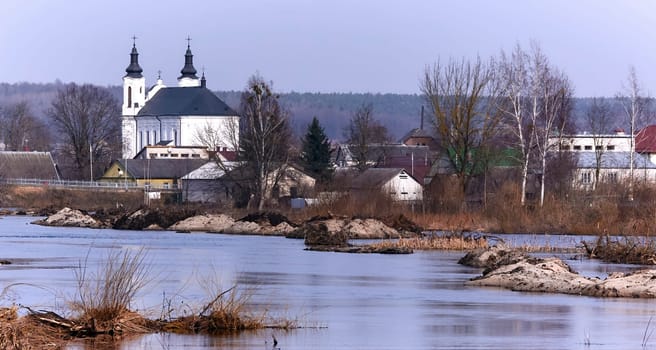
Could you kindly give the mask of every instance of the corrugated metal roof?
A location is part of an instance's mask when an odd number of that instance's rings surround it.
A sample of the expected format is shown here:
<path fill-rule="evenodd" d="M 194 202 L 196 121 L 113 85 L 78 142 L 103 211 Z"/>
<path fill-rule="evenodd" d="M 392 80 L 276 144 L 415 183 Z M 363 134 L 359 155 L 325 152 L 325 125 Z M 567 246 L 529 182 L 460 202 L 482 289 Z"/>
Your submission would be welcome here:
<path fill-rule="evenodd" d="M 629 169 L 630 165 L 630 152 L 603 152 L 601 160 L 601 168 L 606 169 Z M 575 154 L 578 156 L 577 163 L 577 168 L 596 168 L 596 161 L 595 152 L 579 152 Z M 641 169 L 656 169 L 656 164 L 652 163 L 647 156 L 638 153 L 634 153 L 634 168 Z"/>
<path fill-rule="evenodd" d="M 0 177 L 8 179 L 15 178 L 51 180 L 59 180 L 60 178 L 50 152 L 6 152 L 0 152 Z"/>
<path fill-rule="evenodd" d="M 158 91 L 153 98 L 149 100 L 139 112 L 137 117 L 144 116 L 237 116 L 237 113 L 211 91 L 204 87 L 167 87 Z"/>
<path fill-rule="evenodd" d="M 360 190 L 369 189 L 380 189 L 386 183 L 405 170 L 401 168 L 369 168 L 360 174 L 352 181 L 351 186 L 352 189 Z M 412 178 L 411 174 L 407 174 Z"/>
<path fill-rule="evenodd" d="M 129 160 L 122 159 L 118 161 L 123 169 L 127 168 L 127 172 L 135 179 L 178 179 L 196 169 L 207 163 L 207 160 L 199 159 L 127 159 Z"/>

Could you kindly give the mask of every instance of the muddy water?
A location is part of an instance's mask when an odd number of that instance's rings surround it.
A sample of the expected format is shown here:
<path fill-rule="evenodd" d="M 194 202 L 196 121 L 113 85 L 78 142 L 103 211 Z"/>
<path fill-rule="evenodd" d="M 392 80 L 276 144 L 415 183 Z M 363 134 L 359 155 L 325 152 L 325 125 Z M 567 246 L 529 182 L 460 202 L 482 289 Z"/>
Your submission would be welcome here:
<path fill-rule="evenodd" d="M 410 255 L 357 255 L 304 251 L 302 241 L 275 237 L 265 237 L 57 228 L 42 227 L 28 224 L 34 218 L 6 217 L 0 220 L 0 258 L 12 260 L 15 264 L 0 266 L 0 284 L 5 290 L 0 301 L 4 304 L 17 303 L 64 313 L 66 304 L 75 294 L 74 268 L 83 260 L 92 272 L 109 251 L 146 248 L 153 281 L 131 306 L 155 318 L 163 314 L 162 301 L 169 303 L 182 315 L 209 298 L 204 286 L 220 281 L 225 287 L 235 282 L 254 293 L 253 300 L 259 308 L 267 308 L 272 315 L 298 319 L 306 328 L 287 332 L 267 330 L 220 337 L 167 335 L 155 334 L 125 340 L 112 349 L 270 349 L 272 332 L 277 338 L 282 349 L 537 349 L 640 348 L 646 328 L 656 328 L 656 321 L 648 322 L 656 310 L 653 300 L 603 299 L 575 296 L 519 293 L 498 289 L 464 287 L 463 282 L 481 272 L 455 263 L 463 253 L 439 252 L 421 252 Z M 586 260 L 572 260 L 572 265 L 590 275 L 602 275 L 615 268 L 625 270 L 631 267 L 600 264 Z M 100 345 L 79 343 L 71 345 L 70 349 L 101 349 Z M 656 347 L 655 336 L 646 340 L 647 348 Z"/>

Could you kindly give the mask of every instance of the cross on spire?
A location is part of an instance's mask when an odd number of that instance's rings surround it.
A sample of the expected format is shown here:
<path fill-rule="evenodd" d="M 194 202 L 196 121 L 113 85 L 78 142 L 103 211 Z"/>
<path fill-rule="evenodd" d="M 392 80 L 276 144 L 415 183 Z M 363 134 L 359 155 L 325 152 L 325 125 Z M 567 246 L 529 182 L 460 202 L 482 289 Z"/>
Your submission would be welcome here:
<path fill-rule="evenodd" d="M 158 73 L 158 80 L 161 79 L 161 72 L 163 71 L 159 70 L 157 71 Z"/>
<path fill-rule="evenodd" d="M 190 43 L 191 39 L 189 35 L 186 40 L 188 41 L 188 49 L 190 47 Z"/>
<path fill-rule="evenodd" d="M 136 46 L 136 40 L 137 38 L 134 34 L 132 38 L 133 40 L 133 46 Z"/>

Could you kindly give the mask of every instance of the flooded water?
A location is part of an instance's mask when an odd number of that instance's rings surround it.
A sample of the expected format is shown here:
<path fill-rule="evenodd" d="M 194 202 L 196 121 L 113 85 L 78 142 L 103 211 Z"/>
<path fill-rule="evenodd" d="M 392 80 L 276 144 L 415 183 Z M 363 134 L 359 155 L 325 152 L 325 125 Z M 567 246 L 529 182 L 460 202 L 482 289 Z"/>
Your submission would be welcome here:
<path fill-rule="evenodd" d="M 145 249 L 154 280 L 131 307 L 156 318 L 162 314 L 162 300 L 169 300 L 182 313 L 210 298 L 202 286 L 208 280 L 223 281 L 226 287 L 236 282 L 242 288 L 255 288 L 253 301 L 274 315 L 298 319 L 306 328 L 288 331 L 267 330 L 218 337 L 153 334 L 125 340 L 117 349 L 271 349 L 271 333 L 276 335 L 280 349 L 538 349 L 642 348 L 645 331 L 656 329 L 656 321 L 649 323 L 656 310 L 654 300 L 592 298 L 588 297 L 515 292 L 493 288 L 464 287 L 464 282 L 480 273 L 479 269 L 464 267 L 455 263 L 464 253 L 444 252 L 419 252 L 409 255 L 360 255 L 304 251 L 303 241 L 274 237 L 238 236 L 216 234 L 99 230 L 72 228 L 50 228 L 28 224 L 35 218 L 21 217 L 0 218 L 0 258 L 11 260 L 14 264 L 0 266 L 0 284 L 4 289 L 0 301 L 5 304 L 18 303 L 36 308 L 64 312 L 66 303 L 75 293 L 74 268 L 83 260 L 92 272 L 111 249 Z M 631 267 L 601 264 L 587 260 L 572 260 L 570 264 L 590 275 L 603 275 L 614 268 L 626 270 Z M 646 348 L 656 348 L 656 337 L 646 339 Z M 93 345 L 73 344 L 70 349 L 93 349 Z"/>

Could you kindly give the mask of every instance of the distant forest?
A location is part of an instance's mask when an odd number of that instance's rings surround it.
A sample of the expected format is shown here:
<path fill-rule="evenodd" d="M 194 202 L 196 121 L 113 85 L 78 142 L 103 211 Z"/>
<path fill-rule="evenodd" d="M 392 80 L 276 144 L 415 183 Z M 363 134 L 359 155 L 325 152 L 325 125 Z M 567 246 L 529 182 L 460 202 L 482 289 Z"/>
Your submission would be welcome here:
<path fill-rule="evenodd" d="M 381 94 L 359 93 L 304 93 L 292 92 L 280 94 L 280 99 L 284 107 L 290 112 L 293 129 L 298 137 L 302 136 L 313 117 L 317 117 L 330 138 L 336 141 L 343 140 L 343 131 L 356 109 L 363 104 L 369 103 L 373 105 L 375 118 L 388 128 L 391 135 L 397 139 L 412 129 L 421 126 L 421 106 L 426 104 L 423 96 L 414 94 Z M 50 124 L 45 116 L 45 112 L 56 94 L 57 90 L 65 85 L 59 81 L 52 83 L 18 83 L 14 84 L 0 83 L 0 107 L 26 100 L 35 115 Z M 592 102 L 592 98 L 574 98 L 573 121 L 578 130 L 586 131 L 585 114 Z M 230 106 L 238 110 L 241 91 L 217 91 L 216 94 Z M 625 127 L 625 119 L 619 106 L 612 104 L 616 121 L 610 128 Z M 110 86 L 105 87 L 122 103 L 122 86 Z M 431 128 L 430 108 L 426 108 L 424 129 Z"/>

